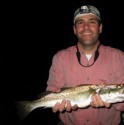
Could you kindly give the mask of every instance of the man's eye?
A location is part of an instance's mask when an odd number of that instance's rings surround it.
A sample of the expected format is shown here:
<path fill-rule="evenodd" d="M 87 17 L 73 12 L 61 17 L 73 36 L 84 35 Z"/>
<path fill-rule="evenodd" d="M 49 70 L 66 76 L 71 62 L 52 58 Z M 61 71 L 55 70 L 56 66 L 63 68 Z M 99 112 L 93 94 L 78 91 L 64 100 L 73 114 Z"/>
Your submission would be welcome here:
<path fill-rule="evenodd" d="M 80 21 L 76 24 L 84 24 L 82 23 L 84 22 Z"/>
<path fill-rule="evenodd" d="M 94 21 L 90 21 L 90 23 L 96 24 L 98 22 Z"/>

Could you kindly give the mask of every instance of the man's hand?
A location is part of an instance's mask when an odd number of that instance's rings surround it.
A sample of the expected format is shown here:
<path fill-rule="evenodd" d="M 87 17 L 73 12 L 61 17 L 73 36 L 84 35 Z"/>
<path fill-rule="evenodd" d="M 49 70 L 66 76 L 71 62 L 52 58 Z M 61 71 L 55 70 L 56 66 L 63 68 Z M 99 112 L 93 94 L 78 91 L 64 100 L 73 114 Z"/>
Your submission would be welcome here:
<path fill-rule="evenodd" d="M 106 108 L 110 107 L 111 104 L 109 103 L 105 103 L 107 102 L 102 101 L 101 96 L 100 98 L 99 94 L 96 94 L 92 96 L 92 100 L 91 105 L 93 107 L 108 107 Z"/>
<path fill-rule="evenodd" d="M 57 102 L 59 103 L 56 103 L 52 110 L 53 110 L 54 113 L 58 111 L 60 112 L 67 111 L 68 111 L 68 112 L 72 110 L 75 110 L 79 107 L 76 105 L 72 106 L 70 101 L 68 100 L 63 99 L 61 103 Z M 60 89 L 56 90 L 53 92 L 59 92 L 62 90 Z"/>
<path fill-rule="evenodd" d="M 54 111 L 52 112 L 55 112 L 60 111 L 58 112 L 69 111 L 67 112 L 74 110 L 75 110 L 79 107 L 77 105 L 71 106 L 71 104 L 69 100 L 67 100 L 63 99 L 61 103 L 57 102 L 59 103 L 56 103 L 52 110 Z"/>

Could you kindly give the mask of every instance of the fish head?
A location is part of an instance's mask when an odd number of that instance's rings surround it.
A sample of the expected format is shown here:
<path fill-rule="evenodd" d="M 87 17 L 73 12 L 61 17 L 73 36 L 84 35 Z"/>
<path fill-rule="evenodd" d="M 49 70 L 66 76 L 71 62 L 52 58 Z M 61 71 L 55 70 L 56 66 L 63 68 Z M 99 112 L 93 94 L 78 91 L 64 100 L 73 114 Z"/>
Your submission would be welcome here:
<path fill-rule="evenodd" d="M 124 101 L 124 85 L 111 85 L 100 89 L 98 93 L 99 93 L 103 100 L 104 101 L 109 103 L 113 103 L 120 102 Z"/>
<path fill-rule="evenodd" d="M 123 95 L 124 97 L 124 85 L 122 85 L 118 87 L 118 90 L 119 94 Z"/>

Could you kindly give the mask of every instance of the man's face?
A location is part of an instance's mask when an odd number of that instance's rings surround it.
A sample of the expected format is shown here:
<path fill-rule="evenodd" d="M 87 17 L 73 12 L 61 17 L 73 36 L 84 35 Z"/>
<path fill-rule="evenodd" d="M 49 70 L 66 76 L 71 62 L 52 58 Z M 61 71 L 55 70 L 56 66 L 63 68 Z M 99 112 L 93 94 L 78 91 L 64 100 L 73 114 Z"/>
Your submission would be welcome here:
<path fill-rule="evenodd" d="M 86 14 L 88 15 L 84 15 L 82 16 L 77 18 L 74 26 L 74 32 L 76 36 L 77 34 L 78 41 L 82 43 L 80 44 L 89 45 L 96 43 L 99 37 L 99 35 L 102 31 L 102 24 L 99 24 L 99 22 L 97 16 L 96 16 L 92 14 Z"/>

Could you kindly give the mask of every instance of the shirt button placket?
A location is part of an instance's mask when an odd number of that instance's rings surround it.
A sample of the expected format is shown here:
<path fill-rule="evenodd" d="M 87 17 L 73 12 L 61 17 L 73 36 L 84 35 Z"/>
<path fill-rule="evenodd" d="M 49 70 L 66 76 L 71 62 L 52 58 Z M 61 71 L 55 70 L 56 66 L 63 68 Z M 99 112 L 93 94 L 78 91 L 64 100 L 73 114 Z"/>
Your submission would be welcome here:
<path fill-rule="evenodd" d="M 89 119 L 86 120 L 87 125 L 91 124 L 89 123 Z"/>
<path fill-rule="evenodd" d="M 87 119 L 87 122 L 89 122 L 89 119 Z"/>
<path fill-rule="evenodd" d="M 89 77 L 87 77 L 87 81 L 89 81 Z"/>

